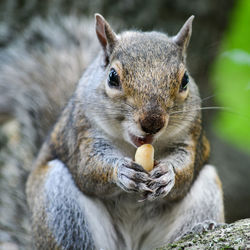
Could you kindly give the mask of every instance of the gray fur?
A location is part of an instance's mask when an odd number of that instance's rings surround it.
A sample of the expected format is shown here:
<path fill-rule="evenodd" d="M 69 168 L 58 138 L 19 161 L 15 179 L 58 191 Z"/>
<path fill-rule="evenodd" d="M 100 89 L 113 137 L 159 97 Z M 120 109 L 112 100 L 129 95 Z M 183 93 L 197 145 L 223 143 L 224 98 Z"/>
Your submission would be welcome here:
<path fill-rule="evenodd" d="M 132 98 L 141 100 L 145 105 L 154 106 L 152 105 L 161 106 L 160 101 L 167 103 L 171 101 L 169 94 L 170 90 L 174 88 L 172 80 L 175 79 L 176 75 L 181 64 L 183 64 L 181 53 L 173 42 L 171 38 L 164 34 L 156 32 L 148 32 L 144 33 L 131 31 L 120 34 L 119 42 L 112 56 L 112 60 L 118 60 L 122 62 L 125 75 L 123 80 L 124 88 L 130 89 Z M 104 68 L 103 58 L 101 53 L 83 75 L 76 90 L 76 101 L 82 103 L 81 109 L 88 111 L 84 113 L 94 126 L 98 127 L 109 137 L 117 142 L 119 148 L 126 151 L 128 147 L 126 143 L 131 143 L 128 134 L 130 131 L 139 136 L 144 136 L 145 134 L 140 128 L 137 122 L 134 121 L 133 116 L 134 108 L 119 99 L 111 102 L 105 95 L 105 86 L 107 77 L 111 66 Z M 170 117 L 168 127 L 165 131 L 157 134 L 154 145 L 157 149 L 155 154 L 159 154 L 158 158 L 162 156 L 162 151 L 164 145 L 183 141 L 197 116 L 200 114 L 200 101 L 199 92 L 194 80 L 190 77 L 190 94 L 184 106 L 175 106 L 170 103 L 165 105 L 171 107 Z M 121 112 L 124 114 L 125 118 L 122 122 L 116 119 Z M 154 105 L 152 96 L 156 96 L 157 100 Z M 139 112 L 144 112 L 144 110 L 137 107 Z M 94 112 L 87 112 L 92 109 Z M 177 113 L 182 111 L 187 111 L 182 113 Z M 121 139 L 121 134 L 124 139 Z"/>
<path fill-rule="evenodd" d="M 18 40 L 10 45 L 7 49 L 0 52 L 0 114 L 11 114 L 18 119 L 24 128 L 23 133 L 33 145 L 40 146 L 43 139 L 57 118 L 60 112 L 72 94 L 79 78 L 86 67 L 95 55 L 98 47 L 97 40 L 90 28 L 94 27 L 94 23 L 86 19 L 80 20 L 74 17 L 62 17 L 55 20 L 49 20 L 45 21 L 39 18 L 34 19 L 31 25 Z"/>
<path fill-rule="evenodd" d="M 45 199 L 47 220 L 48 226 L 52 233 L 58 245 L 62 246 L 63 249 L 84 249 L 89 250 L 94 249 L 94 245 L 92 237 L 89 231 L 84 212 L 79 203 L 79 197 L 82 195 L 75 185 L 71 176 L 68 170 L 59 160 L 54 160 L 48 163 L 51 168 L 48 174 L 48 177 L 44 186 L 45 190 Z"/>
<path fill-rule="evenodd" d="M 138 202 L 138 196 L 130 194 L 113 199 L 98 199 L 94 197 L 83 194 L 76 187 L 68 171 L 59 160 L 55 160 L 49 163 L 52 168 L 48 174 L 49 176 L 46 182 L 45 187 L 48 204 L 47 211 L 49 227 L 57 241 L 66 249 L 71 248 L 68 246 L 74 246 L 74 249 L 78 249 L 85 244 L 91 244 L 86 247 L 81 247 L 81 249 L 90 249 L 94 246 L 91 238 L 93 238 L 97 249 L 116 250 L 148 250 L 156 248 L 173 241 L 189 231 L 197 224 L 206 220 L 215 221 L 221 221 L 223 216 L 222 194 L 218 190 L 216 181 L 217 175 L 213 166 L 208 165 L 204 167 L 187 196 L 181 201 L 173 204 L 160 201 L 142 203 Z M 73 235 L 76 229 L 80 229 L 79 234 L 85 234 L 80 237 L 72 241 Z M 91 230 L 91 236 L 87 232 Z M 66 235 L 65 239 L 62 235 Z"/>

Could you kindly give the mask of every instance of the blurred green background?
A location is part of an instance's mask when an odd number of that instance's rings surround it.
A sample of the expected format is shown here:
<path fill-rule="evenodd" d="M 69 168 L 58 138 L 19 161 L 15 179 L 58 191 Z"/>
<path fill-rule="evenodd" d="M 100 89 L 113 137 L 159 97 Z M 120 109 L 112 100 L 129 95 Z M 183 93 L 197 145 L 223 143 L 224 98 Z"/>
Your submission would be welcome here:
<path fill-rule="evenodd" d="M 213 66 L 211 76 L 212 76 L 215 92 L 215 98 L 219 106 L 224 108 L 217 115 L 213 126 L 217 134 L 230 143 L 234 144 L 246 152 L 250 154 L 250 1 L 240 0 L 233 11 L 228 28 L 224 36 L 219 53 Z"/>

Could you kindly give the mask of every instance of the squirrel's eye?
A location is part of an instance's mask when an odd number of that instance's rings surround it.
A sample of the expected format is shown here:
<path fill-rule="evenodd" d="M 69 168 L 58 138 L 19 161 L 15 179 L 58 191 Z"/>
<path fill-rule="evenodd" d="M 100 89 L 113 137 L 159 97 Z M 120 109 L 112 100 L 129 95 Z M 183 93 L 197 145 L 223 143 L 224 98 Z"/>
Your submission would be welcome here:
<path fill-rule="evenodd" d="M 188 72 L 185 72 L 183 77 L 182 80 L 180 87 L 180 92 L 183 91 L 187 90 L 187 86 L 189 82 L 189 77 L 187 73 Z"/>
<path fill-rule="evenodd" d="M 119 88 L 120 86 L 120 82 L 119 77 L 117 73 L 114 68 L 111 68 L 108 78 L 108 85 L 111 87 L 115 88 Z"/>

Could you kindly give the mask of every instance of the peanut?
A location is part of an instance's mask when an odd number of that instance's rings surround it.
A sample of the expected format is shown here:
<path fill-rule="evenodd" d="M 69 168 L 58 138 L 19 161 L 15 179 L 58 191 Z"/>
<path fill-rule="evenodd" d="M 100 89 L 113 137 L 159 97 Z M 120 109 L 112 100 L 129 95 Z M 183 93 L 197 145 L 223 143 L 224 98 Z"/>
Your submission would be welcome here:
<path fill-rule="evenodd" d="M 142 166 L 148 172 L 152 170 L 154 165 L 154 149 L 152 145 L 150 144 L 145 144 L 137 148 L 135 155 L 135 162 Z"/>

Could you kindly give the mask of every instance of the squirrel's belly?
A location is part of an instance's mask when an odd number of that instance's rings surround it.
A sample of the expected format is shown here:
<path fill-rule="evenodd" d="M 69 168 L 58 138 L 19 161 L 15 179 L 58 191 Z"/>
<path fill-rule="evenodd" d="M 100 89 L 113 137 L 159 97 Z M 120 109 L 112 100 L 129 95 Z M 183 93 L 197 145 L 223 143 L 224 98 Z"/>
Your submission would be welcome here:
<path fill-rule="evenodd" d="M 151 202 L 138 202 L 138 196 L 131 198 L 131 194 L 127 194 L 117 202 L 112 204 L 106 204 L 110 215 L 112 219 L 112 223 L 114 227 L 120 243 L 119 244 L 118 249 L 129 249 L 133 250 L 148 249 L 153 249 L 162 244 L 161 242 L 166 242 L 167 240 L 168 225 L 173 223 L 172 219 L 170 219 L 174 217 L 169 216 L 173 211 L 171 208 L 162 202 L 157 201 Z"/>

